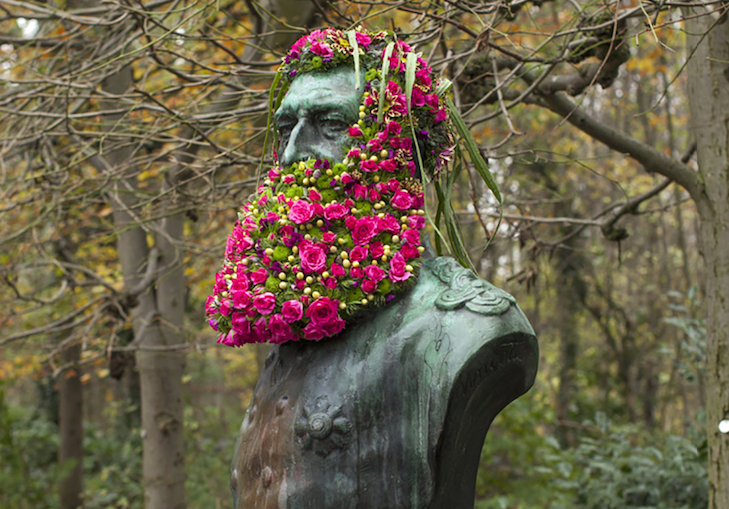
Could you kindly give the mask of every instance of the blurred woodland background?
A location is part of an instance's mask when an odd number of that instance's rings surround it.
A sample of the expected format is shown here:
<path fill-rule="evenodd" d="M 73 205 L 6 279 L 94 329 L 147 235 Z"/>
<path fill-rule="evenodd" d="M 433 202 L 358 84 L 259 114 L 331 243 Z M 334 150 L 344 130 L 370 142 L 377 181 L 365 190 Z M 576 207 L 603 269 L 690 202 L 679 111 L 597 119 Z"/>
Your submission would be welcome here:
<path fill-rule="evenodd" d="M 261 345 L 235 349 L 217 345 L 202 310 L 239 207 L 254 188 L 263 148 L 271 80 L 285 50 L 305 31 L 328 26 L 394 30 L 455 85 L 452 93 L 504 194 L 503 219 L 497 230 L 498 204 L 468 167 L 459 175 L 452 198 L 465 240 L 482 276 L 515 295 L 540 337 L 541 361 L 536 387 L 497 417 L 487 438 L 477 484 L 477 509 L 729 508 L 729 445 L 716 426 L 729 410 L 729 146 L 725 116 L 729 108 L 729 30 L 726 1 L 606 0 L 399 1 L 195 0 L 0 0 L 0 505 L 4 508 L 231 508 L 228 469 L 235 437 L 267 349 Z"/>

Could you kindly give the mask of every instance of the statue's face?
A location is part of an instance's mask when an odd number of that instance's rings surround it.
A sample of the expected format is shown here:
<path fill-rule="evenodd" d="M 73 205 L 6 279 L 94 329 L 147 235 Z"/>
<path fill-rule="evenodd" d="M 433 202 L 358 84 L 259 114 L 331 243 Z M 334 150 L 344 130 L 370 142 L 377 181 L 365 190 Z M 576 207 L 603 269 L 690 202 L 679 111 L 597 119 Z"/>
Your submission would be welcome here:
<path fill-rule="evenodd" d="M 281 165 L 285 167 L 295 162 L 312 158 L 319 159 L 342 160 L 349 137 L 348 128 L 358 120 L 358 110 L 361 100 L 361 91 L 356 88 L 354 69 L 343 67 L 324 73 L 310 73 L 299 76 L 292 83 L 275 116 L 275 123 L 281 137 L 278 152 Z"/>

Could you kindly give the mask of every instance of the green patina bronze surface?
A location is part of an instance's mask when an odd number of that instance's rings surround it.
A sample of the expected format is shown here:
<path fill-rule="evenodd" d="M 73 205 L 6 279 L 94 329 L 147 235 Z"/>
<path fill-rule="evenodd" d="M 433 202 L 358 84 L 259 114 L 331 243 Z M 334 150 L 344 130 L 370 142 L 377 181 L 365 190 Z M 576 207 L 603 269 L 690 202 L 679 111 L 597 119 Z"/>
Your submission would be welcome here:
<path fill-rule="evenodd" d="M 294 80 L 275 115 L 276 125 L 280 134 L 279 155 L 281 164 L 286 167 L 294 162 L 311 158 L 327 159 L 337 161 L 342 159 L 345 144 L 350 140 L 346 128 L 358 120 L 358 109 L 362 92 L 356 88 L 354 70 L 347 68 L 339 68 L 324 74 L 305 74 Z"/>
<path fill-rule="evenodd" d="M 477 278 L 450 258 L 429 259 L 415 288 L 368 320 L 347 328 L 338 338 L 317 343 L 303 342 L 275 346 L 267 359 L 236 443 L 231 479 L 238 509 L 269 508 L 473 508 L 475 479 L 481 447 L 492 418 L 510 402 L 527 391 L 533 382 L 539 356 L 534 332 L 510 295 Z"/>
<path fill-rule="evenodd" d="M 490 423 L 505 406 L 531 388 L 537 369 L 538 349 L 533 330 L 511 296 L 480 279 L 448 257 L 426 259 L 416 286 L 347 328 L 336 337 L 319 342 L 301 341 L 274 346 L 266 361 L 236 443 L 230 478 L 236 509 L 386 509 L 405 508 L 472 509 L 475 481 L 481 447 Z M 282 137 L 279 152 L 284 165 L 311 157 L 340 160 L 347 137 L 345 128 L 356 120 L 361 91 L 355 89 L 353 69 L 300 76 L 294 81 L 275 118 Z"/>

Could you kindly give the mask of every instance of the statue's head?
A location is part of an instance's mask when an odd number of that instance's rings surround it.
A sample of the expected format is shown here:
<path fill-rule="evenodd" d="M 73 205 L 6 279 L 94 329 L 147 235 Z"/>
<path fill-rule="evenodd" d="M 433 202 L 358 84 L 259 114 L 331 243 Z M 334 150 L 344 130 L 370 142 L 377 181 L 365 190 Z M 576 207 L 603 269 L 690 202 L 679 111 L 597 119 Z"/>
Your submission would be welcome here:
<path fill-rule="evenodd" d="M 370 33 L 360 29 L 347 32 L 330 28 L 316 31 L 297 40 L 286 56 L 281 71 L 288 90 L 275 115 L 275 122 L 279 133 L 278 156 L 282 167 L 310 159 L 327 159 L 333 164 L 348 156 L 350 163 L 354 157 L 371 159 L 374 155 L 380 167 L 392 172 L 405 167 L 412 173 L 421 164 L 431 174 L 437 174 L 447 160 L 454 143 L 443 98 L 445 87 L 438 88 L 439 84 L 428 64 L 408 45 L 387 32 Z M 366 172 L 376 171 L 371 161 L 360 168 Z"/>
<path fill-rule="evenodd" d="M 299 39 L 287 54 L 279 76 L 288 89 L 274 116 L 280 140 L 277 154 L 280 159 L 250 201 L 244 205 L 226 247 L 225 259 L 206 307 L 211 326 L 221 333 L 219 341 L 232 346 L 253 342 L 281 343 L 303 339 L 316 341 L 338 335 L 349 321 L 391 301 L 395 295 L 414 285 L 420 272 L 423 247 L 420 235 L 425 223 L 423 184 L 417 178 L 417 167 L 434 176 L 444 165 L 454 144 L 444 100 L 445 87 L 439 87 L 430 67 L 409 46 L 388 33 L 324 29 Z"/>

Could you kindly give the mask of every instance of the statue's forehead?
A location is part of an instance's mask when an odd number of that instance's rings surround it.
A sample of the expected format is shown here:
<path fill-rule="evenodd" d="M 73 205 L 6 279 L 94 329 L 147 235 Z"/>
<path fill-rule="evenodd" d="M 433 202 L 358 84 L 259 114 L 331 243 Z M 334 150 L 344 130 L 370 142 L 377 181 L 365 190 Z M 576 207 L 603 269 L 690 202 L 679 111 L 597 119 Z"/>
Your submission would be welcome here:
<path fill-rule="evenodd" d="M 356 88 L 354 69 L 343 68 L 321 73 L 317 72 L 304 74 L 296 78 L 291 84 L 276 115 L 295 113 L 302 109 L 307 109 L 313 107 L 335 107 L 339 106 L 345 109 L 350 109 L 357 106 L 362 92 Z"/>

